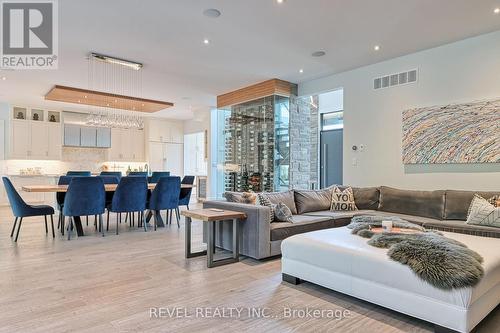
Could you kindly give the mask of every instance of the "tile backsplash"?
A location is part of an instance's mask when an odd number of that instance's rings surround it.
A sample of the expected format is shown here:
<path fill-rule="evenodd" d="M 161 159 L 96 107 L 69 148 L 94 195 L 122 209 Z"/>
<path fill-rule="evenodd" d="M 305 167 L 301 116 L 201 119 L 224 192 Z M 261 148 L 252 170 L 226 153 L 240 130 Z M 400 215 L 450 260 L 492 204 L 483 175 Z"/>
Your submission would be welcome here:
<path fill-rule="evenodd" d="M 1 174 L 10 175 L 15 175 L 19 174 L 21 169 L 36 168 L 41 168 L 41 173 L 49 175 L 57 175 L 66 173 L 69 170 L 88 170 L 97 173 L 101 171 L 106 164 L 109 171 L 121 171 L 125 173 L 130 165 L 131 169 L 144 168 L 145 162 L 119 162 L 107 161 L 108 156 L 106 149 L 92 148 L 85 148 L 63 147 L 61 160 L 0 160 L 0 170 Z"/>

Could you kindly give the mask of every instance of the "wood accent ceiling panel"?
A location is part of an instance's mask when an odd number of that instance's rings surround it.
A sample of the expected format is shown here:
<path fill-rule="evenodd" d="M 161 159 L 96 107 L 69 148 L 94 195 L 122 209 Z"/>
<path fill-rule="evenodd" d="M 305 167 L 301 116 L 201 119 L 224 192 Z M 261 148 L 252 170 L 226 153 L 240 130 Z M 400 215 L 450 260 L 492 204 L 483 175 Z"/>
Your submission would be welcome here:
<path fill-rule="evenodd" d="M 217 107 L 219 108 L 237 104 L 272 95 L 289 96 L 296 93 L 297 85 L 289 82 L 277 79 L 272 79 L 240 89 L 221 95 L 217 96 Z"/>
<path fill-rule="evenodd" d="M 77 88 L 64 86 L 56 85 L 45 95 L 45 99 L 48 100 L 103 107 L 149 113 L 153 113 L 173 106 L 173 103 L 167 102 L 114 94 Z"/>

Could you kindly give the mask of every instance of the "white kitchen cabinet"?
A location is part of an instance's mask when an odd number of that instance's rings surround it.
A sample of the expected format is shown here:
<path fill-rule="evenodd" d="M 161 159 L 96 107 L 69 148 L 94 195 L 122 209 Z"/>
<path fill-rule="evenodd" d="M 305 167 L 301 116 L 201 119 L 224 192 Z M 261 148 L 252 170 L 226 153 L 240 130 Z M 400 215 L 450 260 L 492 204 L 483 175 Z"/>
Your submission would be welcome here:
<path fill-rule="evenodd" d="M 25 159 L 28 157 L 29 151 L 31 147 L 30 128 L 30 122 L 23 120 L 12 120 L 11 123 L 10 149 L 9 158 L 14 159 Z"/>
<path fill-rule="evenodd" d="M 183 123 L 178 121 L 171 121 L 155 119 L 150 119 L 148 125 L 148 141 L 170 143 L 183 143 L 184 132 L 183 127 Z"/>
<path fill-rule="evenodd" d="M 64 127 L 64 145 L 67 146 L 74 146 L 79 147 L 80 145 L 80 132 L 81 128 L 79 125 L 65 124 Z"/>
<path fill-rule="evenodd" d="M 132 145 L 131 143 L 132 151 L 132 157 L 134 161 L 145 161 L 145 151 L 144 130 L 133 129 L 132 131 L 131 129 Z"/>
<path fill-rule="evenodd" d="M 26 108 L 13 107 L 13 114 L 14 118 L 10 122 L 9 135 L 7 139 L 9 143 L 9 150 L 8 159 L 26 159 L 39 160 L 60 159 L 61 155 L 61 124 L 57 122 L 44 121 L 47 119 L 43 110 L 32 109 L 31 112 L 38 115 L 38 120 L 30 120 L 29 110 Z M 48 114 L 56 116 L 59 113 L 55 111 L 49 111 Z M 16 119 L 22 115 L 23 119 Z"/>
<path fill-rule="evenodd" d="M 149 141 L 158 142 L 166 142 L 167 139 L 170 135 L 169 131 L 170 129 L 163 120 L 151 119 L 148 124 L 149 124 L 148 129 L 148 137 Z"/>
<path fill-rule="evenodd" d="M 4 120 L 0 120 L 0 160 L 4 160 L 5 158 L 5 125 Z M 1 202 L 1 197 L 0 200 Z M 1 196 L 1 192 L 0 194 Z"/>
<path fill-rule="evenodd" d="M 118 129 L 114 128 L 111 132 L 111 148 L 109 154 L 109 159 L 112 161 L 137 162 L 141 162 L 145 160 L 144 155 L 144 131 L 136 129 Z"/>
<path fill-rule="evenodd" d="M 61 128 L 60 124 L 56 123 L 48 123 L 48 154 L 47 158 L 53 160 L 60 160 L 62 152 L 62 143 Z"/>
<path fill-rule="evenodd" d="M 164 146 L 166 144 L 159 142 L 149 142 L 149 153 L 148 151 L 150 170 L 153 171 L 168 171 L 164 168 L 166 168 L 166 162 Z"/>
<path fill-rule="evenodd" d="M 171 175 L 182 176 L 183 174 L 183 144 L 168 143 L 154 142 L 149 142 L 149 152 L 148 150 L 149 158 L 149 163 L 151 171 L 170 171 Z"/>
<path fill-rule="evenodd" d="M 179 176 L 183 176 L 183 144 L 173 143 L 165 143 L 166 151 L 166 171 L 170 171 L 171 175 Z"/>
<path fill-rule="evenodd" d="M 177 123 L 172 123 L 170 126 L 170 141 L 168 142 L 175 143 L 183 143 L 184 137 L 184 129 L 182 123 L 176 122 Z"/>
<path fill-rule="evenodd" d="M 113 128 L 111 130 L 111 148 L 109 151 L 109 159 L 112 161 L 120 161 L 122 160 L 121 141 L 121 129 Z"/>
<path fill-rule="evenodd" d="M 24 135 L 30 136 L 31 143 L 28 152 L 28 157 L 31 159 L 44 159 L 48 158 L 49 142 L 48 127 L 47 123 L 39 121 L 34 121 L 30 123 L 30 132 Z"/>

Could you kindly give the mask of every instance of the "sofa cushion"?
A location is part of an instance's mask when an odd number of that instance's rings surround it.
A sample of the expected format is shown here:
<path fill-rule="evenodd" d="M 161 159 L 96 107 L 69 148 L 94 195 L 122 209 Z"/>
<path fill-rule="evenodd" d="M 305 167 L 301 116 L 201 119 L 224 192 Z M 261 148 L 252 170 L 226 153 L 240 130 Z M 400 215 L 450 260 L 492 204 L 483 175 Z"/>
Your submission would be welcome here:
<path fill-rule="evenodd" d="M 451 190 L 447 190 L 446 192 L 445 213 L 444 218 L 447 220 L 466 220 L 469 207 L 475 194 L 477 194 L 486 199 L 490 199 L 496 195 L 500 195 L 500 192 L 471 191 Z"/>
<path fill-rule="evenodd" d="M 331 209 L 330 208 L 332 197 L 332 189 L 323 189 L 321 190 L 295 190 L 294 193 L 295 203 L 297 210 L 297 214 L 303 214 L 309 212 L 319 211 Z"/>
<path fill-rule="evenodd" d="M 293 215 L 297 214 L 297 209 L 295 203 L 294 196 L 294 192 L 295 191 L 291 190 L 290 191 L 282 192 L 274 192 L 264 193 L 264 194 L 269 200 L 272 203 L 276 205 L 281 202 L 285 204 L 291 211 Z"/>
<path fill-rule="evenodd" d="M 292 218 L 292 222 L 275 222 L 271 224 L 271 241 L 275 241 L 282 240 L 286 238 L 298 234 L 318 230 L 336 227 L 336 223 L 334 219 L 327 217 L 310 216 L 302 215 L 294 215 Z"/>
<path fill-rule="evenodd" d="M 351 218 L 355 216 L 364 215 L 372 215 L 377 213 L 377 211 L 373 210 L 367 210 L 345 211 L 339 211 L 321 210 L 323 211 L 309 212 L 304 214 L 304 215 L 309 216 L 319 216 L 328 217 L 336 219 L 340 218 L 349 217 Z"/>
<path fill-rule="evenodd" d="M 500 238 L 500 228 L 478 225 L 471 225 L 462 220 L 444 220 L 442 221 L 426 222 L 423 226 L 428 229 L 432 229 L 444 231 L 460 233 L 474 235 L 483 237 L 487 237 Z"/>
<path fill-rule="evenodd" d="M 365 215 L 371 215 L 385 217 L 397 217 L 406 221 L 417 224 L 422 226 L 426 223 L 437 223 L 442 221 L 443 220 L 431 218 L 413 215 L 389 212 L 377 211 L 373 211 L 372 213 L 368 213 Z"/>
<path fill-rule="evenodd" d="M 333 218 L 335 222 L 336 227 L 346 226 L 350 223 L 353 216 L 362 215 L 368 215 L 377 212 L 372 210 L 359 210 L 355 211 L 322 211 L 305 213 L 304 215 L 311 216 L 327 216 Z"/>
<path fill-rule="evenodd" d="M 380 193 L 379 188 L 375 187 L 352 187 L 356 206 L 360 210 L 374 210 L 378 209 Z"/>
<path fill-rule="evenodd" d="M 429 191 L 403 190 L 382 186 L 380 189 L 380 200 L 378 209 L 381 211 L 391 212 L 440 219 L 444 218 L 445 194 L 445 190 Z"/>

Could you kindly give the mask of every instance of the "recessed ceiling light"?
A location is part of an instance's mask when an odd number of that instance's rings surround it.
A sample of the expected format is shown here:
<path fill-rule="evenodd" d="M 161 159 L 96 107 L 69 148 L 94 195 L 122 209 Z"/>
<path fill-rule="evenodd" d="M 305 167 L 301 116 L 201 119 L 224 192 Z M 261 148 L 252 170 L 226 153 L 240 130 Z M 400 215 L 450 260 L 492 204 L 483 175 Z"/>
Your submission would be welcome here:
<path fill-rule="evenodd" d="M 300 68 L 299 73 L 303 73 L 304 71 L 305 70 L 301 69 Z"/>
<path fill-rule="evenodd" d="M 2 75 L 1 80 L 5 81 L 7 79 L 4 75 L 3 77 Z"/>
<path fill-rule="evenodd" d="M 78 103 L 81 103 L 81 100 L 78 100 Z"/>
<path fill-rule="evenodd" d="M 284 3 L 286 1 L 284 0 L 276 0 L 277 3 L 280 4 Z"/>
<path fill-rule="evenodd" d="M 374 48 L 375 51 L 379 51 L 380 50 L 380 46 L 379 45 L 375 45 Z"/>
<path fill-rule="evenodd" d="M 218 18 L 221 14 L 221 13 L 218 9 L 212 8 L 211 8 L 203 11 L 203 15 L 204 15 L 211 18 Z"/>
<path fill-rule="evenodd" d="M 84 98 L 87 98 L 87 95 L 84 95 Z"/>
<path fill-rule="evenodd" d="M 203 42 L 203 43 L 207 45 L 211 42 L 207 39 L 204 39 Z"/>
<path fill-rule="evenodd" d="M 494 10 L 494 14 L 499 14 L 500 12 L 500 8 L 495 8 Z"/>
<path fill-rule="evenodd" d="M 314 57 L 321 57 L 325 55 L 327 53 L 324 51 L 316 51 L 311 54 Z"/>

